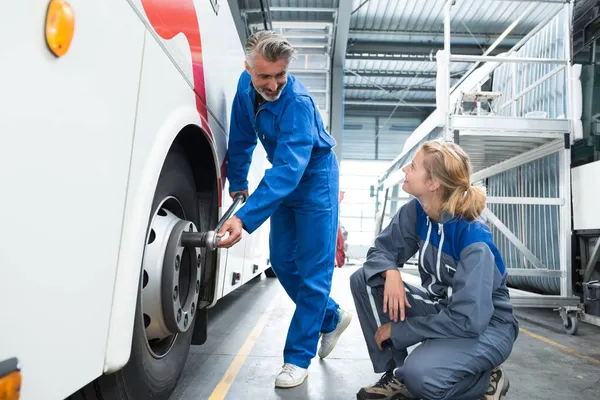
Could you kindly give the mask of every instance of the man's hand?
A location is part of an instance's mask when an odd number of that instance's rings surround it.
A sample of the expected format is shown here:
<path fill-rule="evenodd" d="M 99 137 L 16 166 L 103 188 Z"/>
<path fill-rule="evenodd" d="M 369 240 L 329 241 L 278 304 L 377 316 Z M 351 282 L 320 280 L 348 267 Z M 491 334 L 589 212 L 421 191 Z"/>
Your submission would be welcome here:
<path fill-rule="evenodd" d="M 383 343 L 387 340 L 391 339 L 391 323 L 387 323 L 379 327 L 375 335 L 375 339 L 378 346 L 380 350 L 383 350 Z"/>
<path fill-rule="evenodd" d="M 385 274 L 385 280 L 383 304 L 383 312 L 389 314 L 391 320 L 398 323 L 398 313 L 400 316 L 400 320 L 404 322 L 405 316 L 405 306 L 411 308 L 408 300 L 406 297 L 404 285 L 399 271 L 395 270 L 388 270 Z"/>
<path fill-rule="evenodd" d="M 230 192 L 230 197 L 233 199 L 231 200 L 235 199 L 235 196 L 240 193 L 244 195 L 246 200 L 249 196 L 249 194 L 248 190 L 244 190 L 242 191 Z"/>
<path fill-rule="evenodd" d="M 242 232 L 243 226 L 242 222 L 238 216 L 234 216 L 227 220 L 223 225 L 217 236 L 221 239 L 228 231 L 229 235 L 225 240 L 219 240 L 218 245 L 219 248 L 230 248 L 241 240 L 242 236 Z"/>

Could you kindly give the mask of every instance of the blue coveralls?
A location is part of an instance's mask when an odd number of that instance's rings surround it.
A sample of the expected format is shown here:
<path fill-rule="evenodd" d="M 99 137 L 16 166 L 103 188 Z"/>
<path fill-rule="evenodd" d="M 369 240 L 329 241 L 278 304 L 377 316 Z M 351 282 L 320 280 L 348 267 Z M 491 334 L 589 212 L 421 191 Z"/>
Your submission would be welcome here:
<path fill-rule="evenodd" d="M 307 369 L 316 352 L 320 334 L 334 331 L 339 319 L 337 303 L 329 297 L 334 266 L 338 213 L 339 170 L 335 155 L 332 150 L 336 141 L 325 131 L 321 117 L 312 99 L 303 85 L 290 74 L 279 100 L 263 103 L 255 113 L 256 94 L 249 75 L 245 70 L 240 77 L 232 109 L 228 150 L 228 176 L 231 192 L 248 189 L 247 177 L 253 151 L 259 137 L 273 167 L 268 169 L 256 190 L 250 195 L 245 204 L 236 214 L 241 220 L 247 233 L 252 233 L 270 217 L 270 257 L 272 268 L 289 296 L 297 305 L 289 328 L 284 353 L 284 361 Z"/>

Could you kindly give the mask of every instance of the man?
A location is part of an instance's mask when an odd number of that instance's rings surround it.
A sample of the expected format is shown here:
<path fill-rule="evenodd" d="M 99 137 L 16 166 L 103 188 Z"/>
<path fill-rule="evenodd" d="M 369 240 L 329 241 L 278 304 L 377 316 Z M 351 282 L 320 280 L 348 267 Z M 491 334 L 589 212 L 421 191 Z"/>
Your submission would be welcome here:
<path fill-rule="evenodd" d="M 221 238 L 227 231 L 230 236 L 220 241 L 220 247 L 229 247 L 241 240 L 242 228 L 251 234 L 271 216 L 270 241 L 270 259 L 273 270 L 289 296 L 297 305 L 289 328 L 284 353 L 284 365 L 275 382 L 275 386 L 288 388 L 300 385 L 305 380 L 311 360 L 315 355 L 320 334 L 322 334 L 319 356 L 323 359 L 330 353 L 351 320 L 351 314 L 340 309 L 336 302 L 329 297 L 334 266 L 338 211 L 339 170 L 336 158 L 332 150 L 336 141 L 325 131 L 322 120 L 313 100 L 303 85 L 286 71 L 296 52 L 287 40 L 274 32 L 262 31 L 251 36 L 246 43 L 246 71 L 241 74 L 232 109 L 228 153 L 228 175 L 231 197 L 241 192 L 248 196 L 247 176 L 253 151 L 259 137 L 273 166 L 267 170 L 256 191 L 249 196 L 244 206 L 224 224 L 219 234 Z"/>

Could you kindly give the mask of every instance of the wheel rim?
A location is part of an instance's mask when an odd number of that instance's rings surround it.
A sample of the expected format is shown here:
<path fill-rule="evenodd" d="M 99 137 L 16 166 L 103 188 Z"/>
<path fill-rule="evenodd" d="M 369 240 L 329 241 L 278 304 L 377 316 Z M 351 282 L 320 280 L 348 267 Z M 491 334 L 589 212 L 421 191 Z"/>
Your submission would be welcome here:
<path fill-rule="evenodd" d="M 180 243 L 181 235 L 184 231 L 197 232 L 195 225 L 185 219 L 185 212 L 180 202 L 174 197 L 170 196 L 163 199 L 152 218 L 144 252 L 142 280 L 142 316 L 145 328 L 146 343 L 151 354 L 156 358 L 161 358 L 168 354 L 176 340 L 178 334 L 186 332 L 191 326 L 196 312 L 200 287 L 201 257 L 197 248 L 184 248 Z"/>

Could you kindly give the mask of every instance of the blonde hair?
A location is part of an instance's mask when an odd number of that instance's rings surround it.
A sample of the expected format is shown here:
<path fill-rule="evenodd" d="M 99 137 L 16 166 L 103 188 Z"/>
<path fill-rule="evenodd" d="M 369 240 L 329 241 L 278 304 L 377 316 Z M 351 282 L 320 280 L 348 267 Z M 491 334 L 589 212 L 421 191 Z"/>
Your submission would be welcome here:
<path fill-rule="evenodd" d="M 471 167 L 469 157 L 459 145 L 452 143 L 443 143 L 436 141 L 425 142 L 421 147 L 424 155 L 424 165 L 431 178 L 438 180 L 443 190 L 442 213 L 446 212 L 453 216 L 458 215 L 468 220 L 475 220 L 480 216 L 486 204 L 486 196 L 482 188 L 470 186 Z"/>

